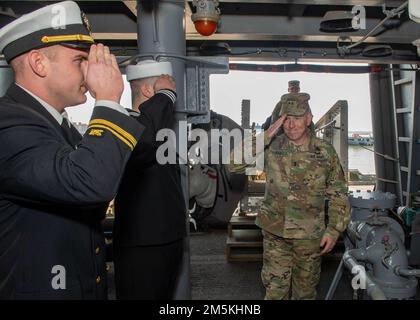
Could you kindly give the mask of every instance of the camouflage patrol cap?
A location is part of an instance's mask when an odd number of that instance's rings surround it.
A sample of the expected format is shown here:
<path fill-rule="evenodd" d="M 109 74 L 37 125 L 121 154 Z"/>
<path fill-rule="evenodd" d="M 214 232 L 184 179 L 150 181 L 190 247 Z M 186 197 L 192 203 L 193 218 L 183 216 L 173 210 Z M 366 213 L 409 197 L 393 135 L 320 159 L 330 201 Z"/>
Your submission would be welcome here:
<path fill-rule="evenodd" d="M 306 93 L 289 93 L 282 96 L 280 101 L 281 105 L 281 109 L 279 115 L 280 116 L 284 115 L 295 116 L 302 116 L 308 111 L 310 111 L 308 100 L 310 99 L 310 95 Z"/>
<path fill-rule="evenodd" d="M 289 86 L 298 86 L 300 85 L 300 81 L 296 80 L 290 80 L 288 83 Z"/>

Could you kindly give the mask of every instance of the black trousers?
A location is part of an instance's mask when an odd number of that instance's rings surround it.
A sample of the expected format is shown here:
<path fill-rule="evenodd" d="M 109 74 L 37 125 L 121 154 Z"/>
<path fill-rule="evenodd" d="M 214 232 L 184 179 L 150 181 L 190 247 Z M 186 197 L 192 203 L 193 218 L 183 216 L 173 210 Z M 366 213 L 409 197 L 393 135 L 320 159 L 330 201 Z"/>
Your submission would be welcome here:
<path fill-rule="evenodd" d="M 161 245 L 146 246 L 124 247 L 113 246 L 115 276 L 116 296 L 117 299 L 156 300 L 168 300 L 173 298 L 177 277 L 182 263 L 183 245 L 183 238 L 177 241 Z"/>

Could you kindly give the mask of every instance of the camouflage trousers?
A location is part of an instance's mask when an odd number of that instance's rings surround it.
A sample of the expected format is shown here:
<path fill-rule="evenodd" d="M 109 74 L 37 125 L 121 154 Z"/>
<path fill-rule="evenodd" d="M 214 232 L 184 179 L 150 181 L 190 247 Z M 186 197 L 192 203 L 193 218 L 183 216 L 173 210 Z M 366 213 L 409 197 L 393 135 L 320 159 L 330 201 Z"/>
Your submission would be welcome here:
<path fill-rule="evenodd" d="M 275 300 L 288 299 L 291 293 L 291 299 L 316 299 L 316 288 L 319 282 L 321 261 L 320 254 L 320 239 L 310 240 L 287 239 L 279 237 L 263 230 L 263 234 L 264 238 L 263 243 L 263 265 L 261 275 L 263 283 L 266 289 L 265 300 Z"/>

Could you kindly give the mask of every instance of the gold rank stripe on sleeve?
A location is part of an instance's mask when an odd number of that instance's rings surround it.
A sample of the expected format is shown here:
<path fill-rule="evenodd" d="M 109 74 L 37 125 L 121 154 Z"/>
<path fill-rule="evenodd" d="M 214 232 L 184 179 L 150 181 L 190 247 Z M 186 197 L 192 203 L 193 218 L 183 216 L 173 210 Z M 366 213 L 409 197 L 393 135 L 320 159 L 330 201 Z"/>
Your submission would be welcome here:
<path fill-rule="evenodd" d="M 134 145 L 129 141 L 119 134 L 119 133 L 112 129 L 104 125 L 91 125 L 93 126 L 89 126 L 88 129 L 96 129 L 101 128 L 105 129 L 109 131 L 115 136 L 123 142 L 132 150 L 134 149 L 135 145 Z"/>
<path fill-rule="evenodd" d="M 137 144 L 137 140 L 129 133 L 117 125 L 109 121 L 102 119 L 92 119 L 89 124 L 88 129 L 98 128 L 105 129 L 109 131 L 126 144 L 132 151 Z"/>
<path fill-rule="evenodd" d="M 129 133 L 123 129 L 119 126 L 114 123 L 107 120 L 101 119 L 94 119 L 90 121 L 89 126 L 94 125 L 104 125 L 109 127 L 112 129 L 113 129 L 124 137 L 133 144 L 134 147 L 137 143 L 137 140 Z"/>
<path fill-rule="evenodd" d="M 69 41 L 83 41 L 94 42 L 94 40 L 91 36 L 79 34 L 74 34 L 76 35 L 71 35 L 51 36 L 43 36 L 40 40 L 44 43 L 58 42 Z"/>

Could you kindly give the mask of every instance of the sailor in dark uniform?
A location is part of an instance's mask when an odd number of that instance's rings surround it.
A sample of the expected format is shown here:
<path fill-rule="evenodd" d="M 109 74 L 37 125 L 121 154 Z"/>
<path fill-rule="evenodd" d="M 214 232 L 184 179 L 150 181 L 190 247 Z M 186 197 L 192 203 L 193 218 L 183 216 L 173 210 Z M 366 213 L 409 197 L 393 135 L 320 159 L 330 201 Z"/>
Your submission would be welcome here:
<path fill-rule="evenodd" d="M 159 130 L 165 128 L 172 128 L 174 120 L 175 83 L 171 77 L 172 69 L 170 62 L 157 62 L 150 60 L 145 60 L 136 65 L 127 66 L 127 78 L 130 82 L 133 93 L 133 117 L 145 126 L 145 130 L 128 163 L 115 202 L 115 215 L 113 245 L 116 287 L 116 299 L 173 299 L 183 253 L 183 238 L 186 234 L 186 208 L 180 181 L 179 164 L 159 164 L 155 156 L 159 145 L 155 136 Z"/>
<path fill-rule="evenodd" d="M 71 0 L 45 7 L 24 16 L 0 29 L 0 49 L 15 73 L 15 82 L 0 100 L 0 299 L 106 299 L 106 272 L 104 240 L 101 225 L 108 203 L 115 195 L 127 161 L 143 130 L 143 125 L 131 118 L 119 102 L 123 89 L 123 81 L 114 56 L 101 44 L 95 45 L 77 4 Z M 86 134 L 82 137 L 63 115 L 65 107 L 85 103 L 87 89 L 96 99 L 95 107 Z M 52 21 L 66 23 L 62 26 L 52 25 Z M 57 12 L 65 15 L 60 19 L 54 19 Z"/>

